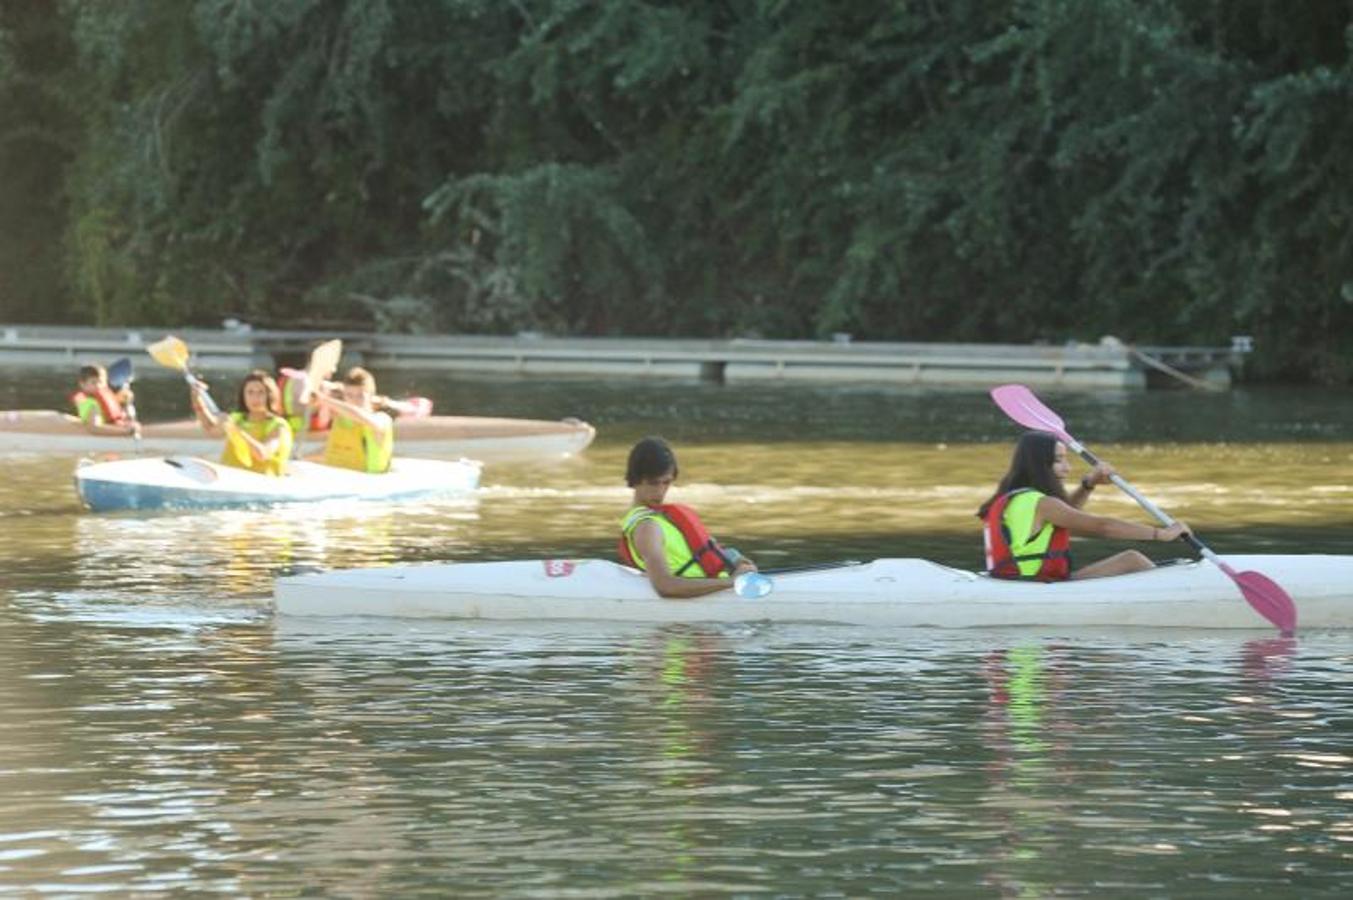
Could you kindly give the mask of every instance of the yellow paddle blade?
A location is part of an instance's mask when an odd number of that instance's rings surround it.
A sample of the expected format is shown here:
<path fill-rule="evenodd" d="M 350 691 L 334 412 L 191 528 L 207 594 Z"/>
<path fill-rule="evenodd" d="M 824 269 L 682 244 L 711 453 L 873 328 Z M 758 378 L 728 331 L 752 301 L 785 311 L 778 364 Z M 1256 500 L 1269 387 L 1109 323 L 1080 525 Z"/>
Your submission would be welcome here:
<path fill-rule="evenodd" d="M 163 366 L 180 371 L 187 371 L 190 354 L 189 349 L 184 341 L 174 336 L 170 335 L 147 346 L 146 351 L 156 362 Z"/>

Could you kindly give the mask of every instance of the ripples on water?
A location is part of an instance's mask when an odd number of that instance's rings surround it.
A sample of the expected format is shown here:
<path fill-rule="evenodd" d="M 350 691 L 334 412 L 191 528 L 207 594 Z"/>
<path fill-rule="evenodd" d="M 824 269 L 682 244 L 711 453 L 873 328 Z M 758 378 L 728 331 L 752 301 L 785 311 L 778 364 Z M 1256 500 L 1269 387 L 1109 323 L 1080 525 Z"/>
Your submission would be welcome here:
<path fill-rule="evenodd" d="M 753 407 L 712 403 L 708 386 L 676 393 L 522 384 L 471 390 L 456 384 L 437 403 L 465 412 L 585 416 L 603 426 L 597 447 L 566 465 L 489 467 L 477 498 L 412 506 L 337 504 L 263 511 L 95 516 L 80 512 L 70 484 L 71 459 L 12 459 L 0 495 L 0 564 L 7 588 L 0 618 L 0 889 L 29 893 L 571 896 L 909 894 L 940 896 L 1343 896 L 1353 867 L 1353 648 L 1344 634 L 1303 634 L 1298 641 L 1196 633 L 966 633 L 793 626 L 674 628 L 585 624 L 276 620 L 268 600 L 273 577 L 294 569 L 417 560 L 608 554 L 628 495 L 619 477 L 629 440 L 655 430 L 679 440 L 683 498 L 764 562 L 916 554 L 963 566 L 976 564 L 975 508 L 1004 464 L 1011 434 L 979 398 L 943 392 L 752 390 Z M 1353 431 L 1333 412 L 1297 412 L 1288 400 L 1070 395 L 1056 403 L 1069 421 L 1090 422 L 1103 454 L 1224 549 L 1345 552 L 1352 535 Z M 1131 516 L 1131 504 L 1105 494 L 1100 509 Z"/>
<path fill-rule="evenodd" d="M 203 610 L 92 603 L 89 598 L 19 595 L 6 622 L 0 704 L 22 731 L 6 730 L 0 883 L 40 890 L 153 892 L 177 885 L 235 893 L 596 895 L 921 892 L 943 895 L 1035 896 L 1117 889 L 1133 895 L 1233 896 L 1297 888 L 1293 896 L 1338 895 L 1350 865 L 1352 659 L 1344 637 L 1310 635 L 1299 642 L 1156 633 L 1047 637 L 807 627 L 651 628 L 599 625 L 273 621 L 243 607 Z"/>

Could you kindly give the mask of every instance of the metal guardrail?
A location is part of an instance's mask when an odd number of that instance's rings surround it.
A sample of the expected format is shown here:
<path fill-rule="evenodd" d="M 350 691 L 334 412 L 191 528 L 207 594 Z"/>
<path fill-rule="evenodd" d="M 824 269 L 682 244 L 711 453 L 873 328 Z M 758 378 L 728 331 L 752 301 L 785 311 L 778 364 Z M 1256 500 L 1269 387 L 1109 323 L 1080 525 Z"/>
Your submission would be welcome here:
<path fill-rule="evenodd" d="M 538 375 L 699 377 L 714 380 L 881 381 L 899 383 L 968 384 L 1020 379 L 1030 384 L 1075 387 L 1143 387 L 1147 377 L 1132 347 L 1116 342 L 1065 345 L 967 344 L 888 342 L 555 337 L 524 333 L 516 336 L 343 334 L 278 330 L 253 330 L 246 327 L 230 330 L 176 329 L 194 351 L 194 364 L 213 369 L 240 369 L 255 365 L 272 366 L 279 357 L 299 357 L 321 341 L 340 336 L 345 341 L 345 361 L 383 369 L 430 369 L 474 373 Z M 165 329 L 0 325 L 0 364 L 74 365 L 138 353 L 165 334 Z M 1235 362 L 1236 349 L 1211 347 L 1141 347 L 1156 359 L 1202 363 L 1211 382 L 1229 383 L 1229 366 Z"/>

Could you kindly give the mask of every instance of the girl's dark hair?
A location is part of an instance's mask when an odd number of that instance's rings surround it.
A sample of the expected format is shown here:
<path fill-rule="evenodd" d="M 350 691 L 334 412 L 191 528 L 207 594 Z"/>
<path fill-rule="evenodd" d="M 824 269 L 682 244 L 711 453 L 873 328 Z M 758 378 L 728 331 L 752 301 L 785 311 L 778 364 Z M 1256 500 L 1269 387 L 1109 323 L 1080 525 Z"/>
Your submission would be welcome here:
<path fill-rule="evenodd" d="M 277 383 L 269 372 L 256 368 L 246 375 L 240 384 L 237 396 L 237 410 L 243 413 L 248 413 L 248 408 L 245 402 L 245 387 L 251 382 L 258 382 L 264 385 L 267 395 L 267 409 L 275 415 L 282 415 L 281 395 Z"/>
<path fill-rule="evenodd" d="M 643 481 L 663 475 L 670 471 L 675 478 L 678 473 L 678 469 L 675 454 L 663 438 L 655 436 L 650 436 L 642 439 L 633 446 L 629 454 L 626 472 L 626 481 L 631 488 Z"/>
<path fill-rule="evenodd" d="M 976 516 L 984 519 L 991 505 L 1000 497 L 1012 491 L 1024 488 L 1030 488 L 1069 503 L 1063 484 L 1053 471 L 1058 438 L 1045 432 L 1029 431 L 1022 435 L 1015 446 L 1009 470 L 1000 481 L 994 493 L 977 511 Z"/>

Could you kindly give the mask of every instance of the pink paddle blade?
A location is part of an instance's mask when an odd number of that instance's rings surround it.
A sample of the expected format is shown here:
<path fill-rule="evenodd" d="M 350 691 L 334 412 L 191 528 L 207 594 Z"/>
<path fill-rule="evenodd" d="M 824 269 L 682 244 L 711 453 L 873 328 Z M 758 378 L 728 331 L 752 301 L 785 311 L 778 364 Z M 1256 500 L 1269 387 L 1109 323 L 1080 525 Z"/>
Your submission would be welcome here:
<path fill-rule="evenodd" d="M 1066 435 L 1063 420 L 1053 411 L 1041 402 L 1026 385 L 1008 384 L 991 389 L 990 395 L 999 408 L 1017 423 L 1030 429 L 1052 433 L 1062 438 Z"/>
<path fill-rule="evenodd" d="M 1229 572 L 1245 599 L 1254 610 L 1277 627 L 1285 635 L 1290 635 L 1295 632 L 1297 621 L 1297 612 L 1294 602 L 1288 593 L 1270 578 L 1256 571 L 1244 571 L 1239 573 Z"/>

